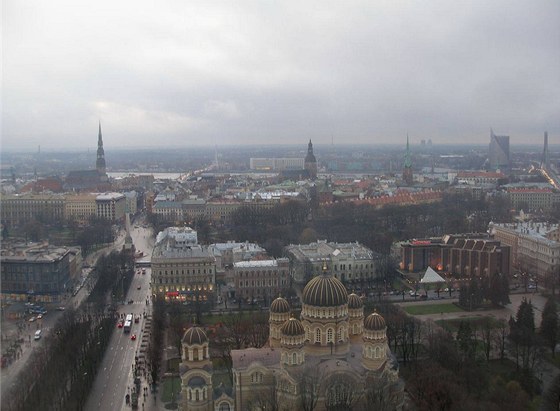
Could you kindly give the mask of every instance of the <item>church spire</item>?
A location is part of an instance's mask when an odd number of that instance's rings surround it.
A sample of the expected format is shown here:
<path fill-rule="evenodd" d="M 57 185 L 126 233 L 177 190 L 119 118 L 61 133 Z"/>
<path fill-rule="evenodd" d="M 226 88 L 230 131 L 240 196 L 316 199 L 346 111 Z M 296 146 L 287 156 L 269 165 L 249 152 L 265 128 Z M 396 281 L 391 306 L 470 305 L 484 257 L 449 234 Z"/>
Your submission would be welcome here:
<path fill-rule="evenodd" d="M 407 138 L 406 151 L 404 159 L 403 170 L 403 174 L 402 178 L 404 182 L 408 185 L 412 185 L 413 181 L 413 177 L 412 164 L 410 152 L 409 137 L 407 132 Z"/>
<path fill-rule="evenodd" d="M 408 168 L 412 166 L 411 156 L 410 156 L 409 137 L 407 132 L 407 140 L 405 157 L 404 162 L 404 167 L 408 167 Z"/>
<path fill-rule="evenodd" d="M 106 165 L 104 155 L 103 142 L 102 138 L 101 125 L 99 120 L 98 144 L 97 153 L 96 167 L 97 171 L 101 174 L 105 174 L 106 172 Z"/>

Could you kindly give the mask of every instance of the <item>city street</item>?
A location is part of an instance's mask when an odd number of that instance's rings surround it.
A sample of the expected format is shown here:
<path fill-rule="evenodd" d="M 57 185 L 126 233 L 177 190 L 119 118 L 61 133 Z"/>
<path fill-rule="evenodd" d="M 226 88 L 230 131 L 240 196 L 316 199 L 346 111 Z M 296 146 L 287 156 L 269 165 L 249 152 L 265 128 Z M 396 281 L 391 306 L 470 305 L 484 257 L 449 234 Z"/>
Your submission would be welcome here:
<path fill-rule="evenodd" d="M 62 311 L 58 311 L 57 307 L 62 306 L 66 308 L 76 308 L 82 304 L 89 294 L 87 287 L 81 287 L 78 292 L 61 303 L 42 304 L 49 311 L 44 317 L 33 322 L 26 321 L 31 315 L 24 315 L 19 322 L 23 328 L 18 333 L 18 322 L 13 320 L 7 320 L 3 319 L 2 326 L 2 335 L 17 336 L 25 341 L 21 346 L 21 351 L 18 359 L 7 367 L 3 369 L 0 374 L 0 383 L 2 396 L 6 395 L 10 388 L 17 380 L 17 375 L 25 366 L 32 352 L 43 343 L 44 339 L 50 332 L 63 313 Z M 93 266 L 101 254 L 107 254 L 114 250 L 120 250 L 124 243 L 125 234 L 121 231 L 112 245 L 97 251 L 84 259 L 84 263 Z M 38 329 L 42 330 L 43 339 L 38 340 L 33 340 L 33 333 Z M 19 307 L 13 307 L 22 311 L 22 316 L 25 309 L 24 303 L 16 303 Z"/>
<path fill-rule="evenodd" d="M 151 304 L 147 305 L 146 300 L 150 293 L 149 285 L 151 276 L 151 269 L 146 267 L 146 274 L 138 274 L 136 270 L 125 301 L 133 300 L 132 304 L 127 303 L 116 308 L 121 315 L 132 314 L 140 317 L 139 323 L 133 323 L 130 333 L 125 333 L 122 328 L 118 328 L 115 321 L 115 331 L 108 346 L 102 363 L 86 404 L 85 409 L 89 411 L 108 410 L 117 410 L 129 408 L 125 402 L 125 396 L 131 393 L 133 385 L 133 365 L 135 361 L 135 356 L 139 356 L 141 345 L 149 338 L 143 338 L 145 325 L 147 320 L 143 315 L 145 312 L 147 317 L 151 316 Z M 134 226 L 131 230 L 131 236 L 136 249 L 150 256 L 154 240 L 150 230 L 141 226 Z M 141 393 L 147 385 L 147 378 L 141 378 L 142 383 Z M 142 396 L 139 396 L 139 407 L 141 410 L 143 400 Z M 136 340 L 131 340 L 131 335 L 136 335 Z"/>

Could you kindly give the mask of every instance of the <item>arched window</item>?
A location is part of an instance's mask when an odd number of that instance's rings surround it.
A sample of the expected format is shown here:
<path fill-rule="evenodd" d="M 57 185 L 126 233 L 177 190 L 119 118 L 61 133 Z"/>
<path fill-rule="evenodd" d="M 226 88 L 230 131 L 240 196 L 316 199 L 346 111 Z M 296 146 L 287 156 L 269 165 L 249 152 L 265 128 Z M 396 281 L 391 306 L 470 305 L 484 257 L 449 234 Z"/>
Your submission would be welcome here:
<path fill-rule="evenodd" d="M 353 334 L 357 334 L 357 325 L 355 322 L 353 325 Z"/>
<path fill-rule="evenodd" d="M 231 409 L 229 404 L 225 402 L 222 402 L 219 406 L 219 411 L 230 411 Z"/>
<path fill-rule="evenodd" d="M 315 342 L 316 342 L 320 343 L 321 341 L 321 330 L 318 328 L 317 327 L 315 334 Z"/>
<path fill-rule="evenodd" d="M 327 331 L 327 343 L 332 343 L 333 341 L 333 329 L 331 328 L 330 327 Z"/>
<path fill-rule="evenodd" d="M 380 358 L 380 349 L 381 348 L 377 347 L 375 349 L 375 358 Z"/>
<path fill-rule="evenodd" d="M 199 401 L 200 399 L 200 395 L 198 394 L 200 394 L 198 389 L 196 389 L 195 392 L 195 401 Z"/>
<path fill-rule="evenodd" d="M 297 354 L 294 352 L 292 355 L 292 364 L 297 364 Z"/>

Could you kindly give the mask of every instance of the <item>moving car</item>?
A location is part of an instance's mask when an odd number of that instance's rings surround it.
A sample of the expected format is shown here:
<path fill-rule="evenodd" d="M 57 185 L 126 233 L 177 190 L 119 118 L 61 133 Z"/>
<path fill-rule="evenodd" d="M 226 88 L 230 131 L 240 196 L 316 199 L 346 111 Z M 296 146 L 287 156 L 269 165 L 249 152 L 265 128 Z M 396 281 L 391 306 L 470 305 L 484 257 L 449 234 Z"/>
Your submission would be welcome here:
<path fill-rule="evenodd" d="M 34 339 L 37 340 L 39 340 L 41 338 L 42 330 L 37 330 L 34 335 Z"/>
<path fill-rule="evenodd" d="M 136 335 L 134 334 L 132 334 L 130 338 L 132 339 L 130 340 L 136 340 Z"/>
<path fill-rule="evenodd" d="M 122 320 L 119 320 L 117 326 L 119 328 L 123 328 L 123 324 L 124 325 Z"/>

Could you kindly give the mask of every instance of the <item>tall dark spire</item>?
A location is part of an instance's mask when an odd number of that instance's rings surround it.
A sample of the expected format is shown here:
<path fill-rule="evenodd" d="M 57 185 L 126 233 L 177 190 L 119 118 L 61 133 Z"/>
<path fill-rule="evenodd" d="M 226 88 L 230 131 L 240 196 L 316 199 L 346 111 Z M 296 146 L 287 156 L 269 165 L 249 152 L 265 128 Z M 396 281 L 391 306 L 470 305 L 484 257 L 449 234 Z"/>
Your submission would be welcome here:
<path fill-rule="evenodd" d="M 548 134 L 546 130 L 544 133 L 544 145 L 542 158 L 540 167 L 546 170 L 549 166 L 549 161 L 548 142 Z"/>
<path fill-rule="evenodd" d="M 317 161 L 313 153 L 313 146 L 311 140 L 309 140 L 308 147 L 308 152 L 304 160 L 304 168 L 309 171 L 309 176 L 311 179 L 315 179 L 317 175 Z"/>
<path fill-rule="evenodd" d="M 104 155 L 104 153 L 102 135 L 100 121 L 99 124 L 98 143 L 97 154 L 96 167 L 97 171 L 101 174 L 105 174 L 106 172 L 106 165 Z"/>
<path fill-rule="evenodd" d="M 413 179 L 412 162 L 410 153 L 409 140 L 408 133 L 407 135 L 407 140 L 406 151 L 404 159 L 403 175 L 402 178 L 405 183 L 409 185 L 413 184 Z"/>
<path fill-rule="evenodd" d="M 407 133 L 407 140 L 405 157 L 404 162 L 404 167 L 410 167 L 412 166 L 412 162 L 411 160 L 409 142 L 409 137 Z"/>

